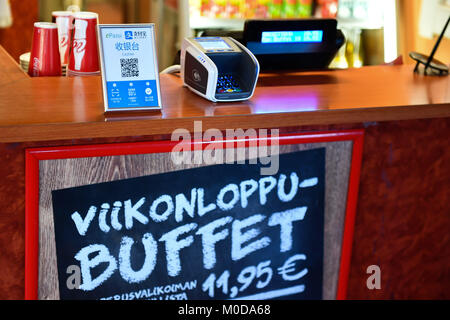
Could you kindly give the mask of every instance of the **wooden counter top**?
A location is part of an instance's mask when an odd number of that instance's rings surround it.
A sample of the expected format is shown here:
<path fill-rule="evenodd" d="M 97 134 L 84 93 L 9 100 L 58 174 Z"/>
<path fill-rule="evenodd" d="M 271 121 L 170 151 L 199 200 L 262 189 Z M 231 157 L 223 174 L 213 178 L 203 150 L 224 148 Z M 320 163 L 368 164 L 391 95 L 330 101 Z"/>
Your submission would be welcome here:
<path fill-rule="evenodd" d="M 178 127 L 193 130 L 193 120 L 202 120 L 203 131 L 209 128 L 269 128 L 310 125 L 352 123 L 444 117 L 450 117 L 450 77 L 426 77 L 413 74 L 411 65 L 399 66 L 378 66 L 355 69 L 260 75 L 255 93 L 251 100 L 235 103 L 212 103 L 192 93 L 182 86 L 180 78 L 175 75 L 160 75 L 163 110 L 152 115 L 139 115 L 128 117 L 106 117 L 103 112 L 101 80 L 100 76 L 80 77 L 55 77 L 29 78 L 0 46 L 0 142 L 16 142 L 130 136 L 141 136 L 157 134 L 169 134 Z"/>

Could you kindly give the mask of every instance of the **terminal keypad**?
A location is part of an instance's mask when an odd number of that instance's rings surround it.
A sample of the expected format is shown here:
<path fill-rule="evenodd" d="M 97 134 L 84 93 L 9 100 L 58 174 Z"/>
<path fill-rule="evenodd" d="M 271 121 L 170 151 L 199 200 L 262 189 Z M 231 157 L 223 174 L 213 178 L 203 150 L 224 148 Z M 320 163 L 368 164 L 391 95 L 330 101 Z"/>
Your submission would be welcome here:
<path fill-rule="evenodd" d="M 218 78 L 216 93 L 233 93 L 242 92 L 242 90 L 237 79 L 232 75 L 219 75 Z"/>

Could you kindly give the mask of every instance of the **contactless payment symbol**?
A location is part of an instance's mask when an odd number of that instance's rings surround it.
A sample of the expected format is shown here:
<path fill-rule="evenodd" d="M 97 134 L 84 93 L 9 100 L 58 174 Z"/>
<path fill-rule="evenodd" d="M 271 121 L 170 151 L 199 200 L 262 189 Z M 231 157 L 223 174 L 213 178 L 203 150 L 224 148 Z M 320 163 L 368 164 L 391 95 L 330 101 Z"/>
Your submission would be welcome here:
<path fill-rule="evenodd" d="M 194 81 L 198 82 L 201 81 L 201 77 L 199 71 L 195 69 L 193 69 L 192 73 L 194 80 Z"/>
<path fill-rule="evenodd" d="M 125 31 L 125 39 L 129 40 L 133 39 L 133 35 L 132 31 Z"/>

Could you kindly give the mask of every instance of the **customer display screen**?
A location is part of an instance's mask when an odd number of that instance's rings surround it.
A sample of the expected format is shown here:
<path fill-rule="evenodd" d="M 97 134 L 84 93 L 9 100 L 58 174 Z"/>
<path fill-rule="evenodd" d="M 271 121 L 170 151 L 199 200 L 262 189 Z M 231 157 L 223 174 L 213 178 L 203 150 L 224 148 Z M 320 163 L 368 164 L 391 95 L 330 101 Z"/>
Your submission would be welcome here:
<path fill-rule="evenodd" d="M 323 36 L 323 30 L 308 30 L 306 31 L 263 31 L 261 38 L 261 43 L 299 43 L 318 42 L 322 42 Z"/>
<path fill-rule="evenodd" d="M 287 19 L 283 20 L 247 20 L 244 27 L 243 38 L 244 45 L 255 55 L 288 55 L 317 53 L 333 51 L 336 45 L 337 23 L 335 19 Z"/>
<path fill-rule="evenodd" d="M 222 49 L 226 50 L 227 49 L 231 49 L 231 48 L 223 39 L 217 38 L 197 38 L 196 41 L 200 44 L 203 49 L 208 50 L 218 50 Z"/>

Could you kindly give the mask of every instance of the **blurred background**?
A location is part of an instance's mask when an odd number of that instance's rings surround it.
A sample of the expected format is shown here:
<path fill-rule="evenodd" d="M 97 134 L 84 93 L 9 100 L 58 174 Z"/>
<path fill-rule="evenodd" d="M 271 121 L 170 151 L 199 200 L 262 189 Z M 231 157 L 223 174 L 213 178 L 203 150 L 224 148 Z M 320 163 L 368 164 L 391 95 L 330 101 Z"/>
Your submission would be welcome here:
<path fill-rule="evenodd" d="M 390 62 L 402 55 L 404 63 L 414 63 L 408 56 L 409 51 L 414 51 L 429 54 L 450 13 L 450 0 L 37 0 L 0 0 L 0 44 L 18 61 L 20 54 L 30 51 L 33 25 L 37 21 L 51 21 L 51 11 L 70 9 L 99 13 L 99 23 L 146 23 L 151 22 L 156 23 L 158 56 L 160 70 L 172 64 L 180 47 L 181 40 L 186 36 L 200 35 L 204 32 L 242 30 L 245 19 L 258 18 L 273 19 L 288 18 L 310 18 L 314 17 L 337 18 L 339 28 L 344 32 L 347 41 L 331 64 L 333 68 L 353 68 Z M 435 57 L 446 64 L 450 63 L 450 27 Z"/>

